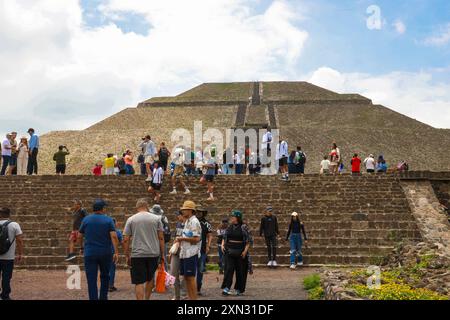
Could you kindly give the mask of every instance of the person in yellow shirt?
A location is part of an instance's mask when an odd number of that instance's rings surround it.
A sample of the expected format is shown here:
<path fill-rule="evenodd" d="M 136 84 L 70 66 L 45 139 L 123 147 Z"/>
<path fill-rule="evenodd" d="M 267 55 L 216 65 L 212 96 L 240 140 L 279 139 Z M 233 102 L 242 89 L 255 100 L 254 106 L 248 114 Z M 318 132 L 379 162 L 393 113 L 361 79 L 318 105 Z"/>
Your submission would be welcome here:
<path fill-rule="evenodd" d="M 113 155 L 114 154 L 108 154 L 104 161 L 105 175 L 114 175 L 115 159 Z"/>

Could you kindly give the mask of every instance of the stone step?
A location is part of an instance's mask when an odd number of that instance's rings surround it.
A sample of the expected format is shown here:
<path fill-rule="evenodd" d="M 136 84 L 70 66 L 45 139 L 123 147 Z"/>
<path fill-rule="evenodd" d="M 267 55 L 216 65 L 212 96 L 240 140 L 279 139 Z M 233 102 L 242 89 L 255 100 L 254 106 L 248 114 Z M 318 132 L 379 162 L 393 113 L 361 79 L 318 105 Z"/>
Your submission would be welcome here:
<path fill-rule="evenodd" d="M 325 246 L 310 244 L 306 247 L 303 247 L 302 251 L 304 255 L 320 254 L 323 255 L 351 255 L 367 253 L 381 255 L 389 252 L 395 247 L 391 246 L 380 246 L 376 247 L 370 246 L 330 246 L 332 245 Z M 27 247 L 25 250 L 25 256 L 63 256 L 67 254 L 67 248 L 63 247 Z M 258 255 L 263 255 L 267 253 L 267 247 L 260 245 L 251 248 L 251 254 Z M 288 242 L 282 242 L 278 247 L 277 252 L 280 253 L 288 254 L 290 250 Z M 217 255 L 217 250 L 211 250 L 211 256 Z"/>
<path fill-rule="evenodd" d="M 381 257 L 382 256 L 365 254 L 363 255 L 359 254 L 345 255 L 336 254 L 332 255 L 319 255 L 304 255 L 304 261 L 305 265 L 313 264 L 316 265 L 331 265 L 329 264 L 346 265 L 350 264 L 357 265 L 366 265 L 378 263 Z M 64 261 L 66 255 L 57 256 L 39 255 L 37 256 L 25 256 L 21 265 L 17 267 L 27 268 L 34 266 L 52 266 L 63 269 L 70 265 L 83 264 L 83 258 L 79 257 L 75 260 L 69 263 Z M 267 263 L 267 255 L 263 254 L 255 255 L 251 255 L 252 263 L 262 265 Z M 277 262 L 281 264 L 289 264 L 290 258 L 290 254 L 281 254 L 277 256 Z M 209 263 L 215 264 L 218 260 L 218 256 L 215 255 L 210 257 Z M 122 256 L 119 262 L 121 267 L 125 267 L 124 257 Z"/>
<path fill-rule="evenodd" d="M 332 238 L 326 237 L 322 238 L 314 237 L 314 236 L 309 238 L 310 246 L 314 245 L 329 246 L 391 246 L 393 243 L 393 241 L 385 238 L 371 238 L 367 239 L 359 238 L 361 239 L 349 238 Z M 24 242 L 26 248 L 44 248 L 48 247 L 57 248 L 66 248 L 68 244 L 68 237 L 48 238 L 44 238 L 32 239 L 25 237 Z M 264 240 L 260 238 L 257 238 L 258 242 L 254 246 L 260 245 L 264 245 Z M 408 240 L 420 242 L 421 241 L 421 237 L 411 238 Z M 214 240 L 211 245 L 214 247 L 218 244 Z M 288 247 L 288 244 L 283 245 Z"/>

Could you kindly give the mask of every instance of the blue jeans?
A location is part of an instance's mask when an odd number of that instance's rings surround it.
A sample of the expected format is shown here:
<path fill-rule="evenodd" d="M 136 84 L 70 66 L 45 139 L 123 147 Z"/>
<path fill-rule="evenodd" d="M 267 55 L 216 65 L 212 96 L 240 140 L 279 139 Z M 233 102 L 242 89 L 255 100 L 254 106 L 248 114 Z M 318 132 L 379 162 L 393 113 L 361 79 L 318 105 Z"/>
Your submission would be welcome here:
<path fill-rule="evenodd" d="M 115 283 L 116 268 L 116 264 L 112 262 L 111 264 L 109 276 L 109 286 L 110 288 L 114 287 Z"/>
<path fill-rule="evenodd" d="M 298 263 L 303 261 L 302 251 L 302 239 L 301 234 L 298 234 L 294 233 L 290 235 L 290 263 L 291 265 L 295 264 L 296 255 L 298 258 Z"/>
<path fill-rule="evenodd" d="M 234 173 L 234 167 L 232 168 L 229 167 L 229 164 L 223 164 L 222 167 L 222 173 L 225 175 L 230 175 Z"/>
<path fill-rule="evenodd" d="M 8 167 L 11 160 L 11 156 L 2 156 L 3 160 L 3 162 L 0 175 L 5 175 L 7 167 Z"/>
<path fill-rule="evenodd" d="M 221 246 L 222 245 L 218 245 L 218 256 L 219 258 L 218 262 L 219 268 L 221 271 L 224 271 L 224 264 L 223 261 L 224 263 L 223 255 L 224 257 L 223 252 Z"/>
<path fill-rule="evenodd" d="M 201 256 L 198 261 L 197 276 L 197 291 L 200 292 L 202 285 L 203 277 L 203 273 L 206 272 L 206 260 L 207 256 L 206 253 L 202 253 Z"/>
<path fill-rule="evenodd" d="M 135 173 L 133 166 L 127 164 L 125 167 L 126 173 L 128 175 L 134 175 Z"/>
<path fill-rule="evenodd" d="M 244 166 L 243 164 L 236 164 L 235 167 L 235 174 L 243 174 Z"/>
<path fill-rule="evenodd" d="M 89 300 L 108 300 L 108 293 L 110 276 L 110 272 L 112 261 L 112 256 L 110 253 L 109 255 L 95 256 L 85 256 L 84 259 L 85 269 L 88 287 L 89 296 Z M 98 275 L 100 269 L 100 295 L 99 297 L 97 283 Z"/>
<path fill-rule="evenodd" d="M 0 260 L 0 266 L 1 288 L 1 294 L 0 296 L 2 300 L 6 300 L 10 298 L 11 288 L 10 284 L 12 277 L 14 265 L 14 260 Z"/>

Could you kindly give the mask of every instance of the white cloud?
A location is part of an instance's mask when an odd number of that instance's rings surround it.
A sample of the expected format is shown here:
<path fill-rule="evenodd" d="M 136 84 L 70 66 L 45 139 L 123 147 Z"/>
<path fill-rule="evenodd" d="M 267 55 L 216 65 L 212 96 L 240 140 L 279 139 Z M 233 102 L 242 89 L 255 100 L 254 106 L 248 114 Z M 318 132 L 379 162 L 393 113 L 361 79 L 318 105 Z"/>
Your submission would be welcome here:
<path fill-rule="evenodd" d="M 399 35 L 403 35 L 406 31 L 406 25 L 400 20 L 398 20 L 394 22 L 393 25 L 396 31 Z"/>
<path fill-rule="evenodd" d="M 450 24 L 449 22 L 446 26 L 442 27 L 438 33 L 438 34 L 429 37 L 424 40 L 425 45 L 436 46 L 443 46 L 450 43 Z"/>
<path fill-rule="evenodd" d="M 358 93 L 371 99 L 376 104 L 382 104 L 392 109 L 411 117 L 436 127 L 449 128 L 450 122 L 450 83 L 435 83 L 433 80 L 433 73 L 429 72 L 414 73 L 402 72 L 394 72 L 377 76 L 372 76 L 367 74 L 355 73 L 342 73 L 329 67 L 321 67 L 309 76 L 309 81 L 315 84 L 340 93 Z"/>
<path fill-rule="evenodd" d="M 208 81 L 254 80 L 260 78 L 274 78 L 281 79 L 292 73 L 309 34 L 294 25 L 301 13 L 284 1 L 275 1 L 261 13 L 255 13 L 250 9 L 255 0 L 231 0 L 105 1 L 101 8 L 104 14 L 116 18 L 128 13 L 143 15 L 151 27 L 147 36 L 131 32 L 125 33 L 113 23 L 95 28 L 85 28 L 82 17 L 82 10 L 78 0 L 30 0 L 18 1 L 0 0 L 0 94 L 2 98 L 0 110 L 0 131 L 10 130 L 7 126 L 19 124 L 24 127 L 34 126 L 46 131 L 50 129 L 83 128 L 126 106 L 134 105 L 141 100 L 157 94 L 175 94 L 182 88 L 188 88 L 201 82 Z"/>

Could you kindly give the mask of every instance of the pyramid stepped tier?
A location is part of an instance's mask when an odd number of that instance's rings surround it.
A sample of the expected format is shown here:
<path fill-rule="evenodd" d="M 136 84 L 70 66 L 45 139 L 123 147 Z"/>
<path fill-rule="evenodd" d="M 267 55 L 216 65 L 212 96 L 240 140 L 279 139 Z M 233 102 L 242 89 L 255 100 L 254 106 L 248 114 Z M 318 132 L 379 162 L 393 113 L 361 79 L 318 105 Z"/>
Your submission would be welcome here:
<path fill-rule="evenodd" d="M 215 229 L 223 218 L 229 216 L 232 209 L 241 209 L 255 235 L 255 244 L 251 251 L 254 263 L 258 265 L 267 263 L 264 241 L 258 234 L 259 223 L 266 205 L 272 205 L 279 222 L 281 236 L 285 237 L 291 212 L 298 211 L 305 224 L 309 240 L 308 248 L 304 249 L 305 263 L 310 265 L 347 264 L 365 265 L 377 262 L 401 240 L 421 241 L 421 236 L 398 178 L 390 175 L 353 177 L 346 175 L 337 177 L 329 176 L 306 175 L 301 177 L 293 177 L 291 183 L 286 183 L 273 176 L 220 176 L 216 178 L 216 201 L 210 204 L 206 200 L 206 189 L 195 180 L 187 179 L 192 194 L 188 197 L 181 194 L 169 195 L 170 187 L 167 182 L 163 185 L 161 202 L 174 230 L 175 213 L 184 200 L 191 199 L 209 209 L 208 218 Z M 71 229 L 71 216 L 69 209 L 74 199 L 81 199 L 88 208 L 95 198 L 103 198 L 110 204 L 109 211 L 122 227 L 127 217 L 133 214 L 136 199 L 147 196 L 145 181 L 139 177 L 40 176 L 32 177 L 0 177 L 1 206 L 10 206 L 13 210 L 13 219 L 19 222 L 23 228 L 26 248 L 24 268 L 64 268 L 68 234 Z M 281 240 L 278 248 L 279 264 L 289 264 L 289 243 Z M 213 247 L 211 262 L 217 262 L 217 250 Z M 213 245 L 217 241 L 214 234 Z"/>
<path fill-rule="evenodd" d="M 450 130 L 434 128 L 380 105 L 375 105 L 368 99 L 356 94 L 339 94 L 305 82 L 263 82 L 259 83 L 247 82 L 236 83 L 211 83 L 203 84 L 175 97 L 155 98 L 143 102 L 136 108 L 128 108 L 82 131 L 59 131 L 43 135 L 39 157 L 41 174 L 54 174 L 54 163 L 51 158 L 60 144 L 67 145 L 71 152 L 67 174 L 87 174 L 96 162 L 103 159 L 107 153 L 119 154 L 128 149 L 139 152 L 137 147 L 143 135 L 150 134 L 157 144 L 163 141 L 172 149 L 179 135 L 174 133 L 176 129 L 185 129 L 193 136 L 194 121 L 202 121 L 203 132 L 210 128 L 218 129 L 223 132 L 228 128 L 258 128 L 268 124 L 273 128 L 279 129 L 282 136 L 287 138 L 291 150 L 300 144 L 308 156 L 306 173 L 316 173 L 324 155 L 330 153 L 330 145 L 334 140 L 340 148 L 344 163 L 347 169 L 353 153 L 357 152 L 364 158 L 371 153 L 385 156 L 388 166 L 393 169 L 401 160 L 407 160 L 413 170 L 450 170 L 450 159 L 446 146 L 450 145 Z M 251 105 L 252 100 L 259 101 L 261 105 Z M 204 141 L 205 146 L 210 141 Z"/>

